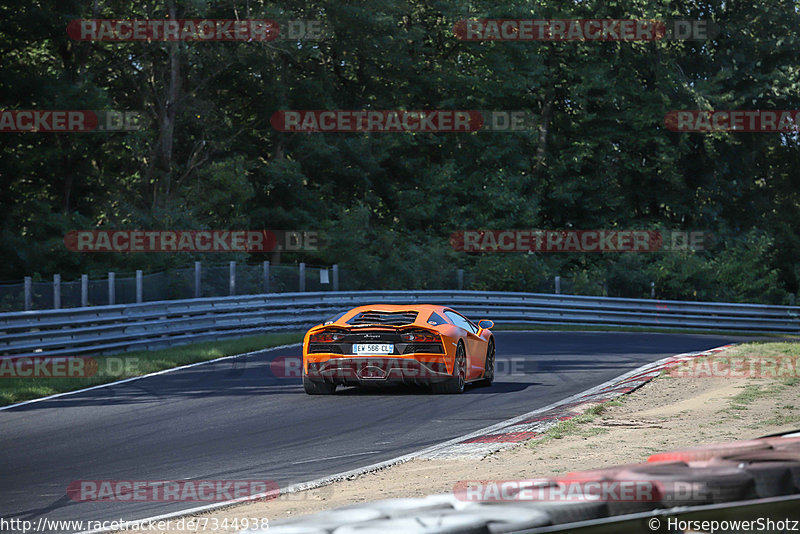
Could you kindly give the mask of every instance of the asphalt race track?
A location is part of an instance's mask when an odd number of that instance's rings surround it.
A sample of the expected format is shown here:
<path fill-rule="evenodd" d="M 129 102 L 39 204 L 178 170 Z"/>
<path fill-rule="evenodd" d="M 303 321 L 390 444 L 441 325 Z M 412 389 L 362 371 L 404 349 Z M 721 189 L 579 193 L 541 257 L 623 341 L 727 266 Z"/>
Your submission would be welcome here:
<path fill-rule="evenodd" d="M 67 485 L 76 480 L 274 480 L 282 487 L 386 460 L 459 436 L 546 405 L 606 381 L 648 362 L 683 352 L 703 350 L 742 340 L 734 336 L 637 333 L 542 332 L 500 332 L 496 332 L 498 376 L 492 388 L 470 387 L 464 395 L 434 396 L 410 387 L 374 392 L 340 388 L 334 397 L 305 395 L 298 379 L 276 379 L 269 364 L 274 358 L 300 355 L 299 347 L 270 351 L 0 411 L 0 517 L 7 519 L 126 520 L 138 519 L 198 506 L 203 503 L 115 502 L 74 502 L 66 494 Z"/>

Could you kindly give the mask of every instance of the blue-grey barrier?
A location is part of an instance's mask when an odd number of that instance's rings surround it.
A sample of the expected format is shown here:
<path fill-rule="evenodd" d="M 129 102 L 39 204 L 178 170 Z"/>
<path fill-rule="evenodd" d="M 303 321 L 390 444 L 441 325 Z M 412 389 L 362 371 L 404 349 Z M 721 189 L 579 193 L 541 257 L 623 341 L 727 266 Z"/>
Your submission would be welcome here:
<path fill-rule="evenodd" d="M 153 302 L 135 304 L 7 313 L 0 314 L 0 357 L 25 356 L 96 354 L 152 349 L 187 343 L 289 330 L 299 330 L 324 321 L 338 312 L 360 305 L 383 303 L 407 304 L 430 303 L 451 306 L 474 319 L 488 318 L 500 323 L 523 323 L 543 325 L 597 325 L 665 329 L 669 328 L 766 333 L 800 334 L 800 307 L 726 303 L 653 300 L 531 293 L 430 290 L 426 291 L 374 291 L 285 293 Z"/>

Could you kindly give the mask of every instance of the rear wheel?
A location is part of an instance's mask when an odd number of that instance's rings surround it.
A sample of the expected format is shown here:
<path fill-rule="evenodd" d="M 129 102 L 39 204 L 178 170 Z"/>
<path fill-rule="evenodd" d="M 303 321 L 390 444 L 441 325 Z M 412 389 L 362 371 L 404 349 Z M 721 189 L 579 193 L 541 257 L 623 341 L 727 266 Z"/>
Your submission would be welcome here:
<path fill-rule="evenodd" d="M 318 382 L 310 379 L 304 375 L 303 378 L 303 384 L 305 392 L 310 395 L 330 395 L 334 393 L 336 389 L 336 385 L 325 382 Z"/>
<path fill-rule="evenodd" d="M 466 353 L 463 343 L 459 342 L 456 352 L 454 366 L 453 376 L 442 382 L 432 383 L 432 392 L 440 394 L 458 394 L 463 393 L 466 380 Z"/>
<path fill-rule="evenodd" d="M 493 339 L 490 339 L 487 349 L 487 354 L 486 354 L 484 375 L 480 385 L 490 386 L 494 378 L 495 364 L 495 347 Z"/>

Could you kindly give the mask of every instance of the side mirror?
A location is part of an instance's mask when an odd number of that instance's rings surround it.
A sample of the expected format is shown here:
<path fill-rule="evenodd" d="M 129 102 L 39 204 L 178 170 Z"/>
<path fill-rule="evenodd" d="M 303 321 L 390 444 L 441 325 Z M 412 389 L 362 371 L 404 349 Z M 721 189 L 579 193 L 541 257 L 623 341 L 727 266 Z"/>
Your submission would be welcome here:
<path fill-rule="evenodd" d="M 485 319 L 478 321 L 478 326 L 482 329 L 490 329 L 494 326 L 494 322 L 490 320 L 486 319 Z"/>

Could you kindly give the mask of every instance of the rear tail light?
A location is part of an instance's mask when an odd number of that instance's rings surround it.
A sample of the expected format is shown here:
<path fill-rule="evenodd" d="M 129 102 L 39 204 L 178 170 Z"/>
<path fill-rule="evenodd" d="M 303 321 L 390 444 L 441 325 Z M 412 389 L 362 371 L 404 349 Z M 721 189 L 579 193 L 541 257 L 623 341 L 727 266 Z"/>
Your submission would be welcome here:
<path fill-rule="evenodd" d="M 335 342 L 342 341 L 345 337 L 343 333 L 325 331 L 310 335 L 309 341 L 313 343 L 331 343 Z"/>
<path fill-rule="evenodd" d="M 404 342 L 425 343 L 431 343 L 440 341 L 439 335 L 431 332 L 423 331 L 413 331 L 411 332 L 404 332 L 400 333 L 400 337 Z"/>

